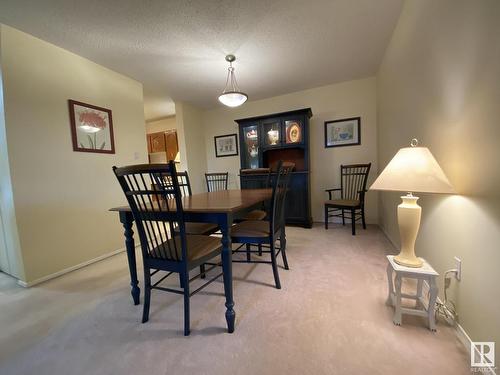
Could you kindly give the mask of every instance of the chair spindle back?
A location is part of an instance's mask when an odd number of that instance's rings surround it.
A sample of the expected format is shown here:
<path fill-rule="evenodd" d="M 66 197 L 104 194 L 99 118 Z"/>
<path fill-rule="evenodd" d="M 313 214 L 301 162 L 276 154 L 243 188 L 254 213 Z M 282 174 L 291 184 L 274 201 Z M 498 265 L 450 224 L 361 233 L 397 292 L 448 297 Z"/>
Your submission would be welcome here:
<path fill-rule="evenodd" d="M 345 165 L 341 165 L 341 199 L 360 200 L 360 194 L 366 191 L 367 178 L 371 167 L 371 163 L 367 164 L 361 164 Z"/>
<path fill-rule="evenodd" d="M 176 262 L 187 260 L 186 238 L 184 216 L 182 204 L 182 197 L 174 162 L 170 160 L 169 164 L 149 164 L 135 165 L 118 168 L 112 168 L 125 194 L 135 220 L 140 239 L 142 252 L 144 259 L 158 259 Z M 180 228 L 178 234 L 174 231 L 176 227 Z M 171 181 L 170 185 L 164 182 Z"/>
<path fill-rule="evenodd" d="M 181 193 L 182 197 L 188 196 L 192 196 L 192 192 L 189 178 L 187 170 L 183 172 L 177 172 L 177 179 L 178 183 Z M 171 189 L 173 185 L 171 176 L 168 176 L 162 181 L 165 185 L 166 188 L 170 188 Z M 175 197 L 171 196 L 169 197 L 172 199 Z"/>
<path fill-rule="evenodd" d="M 224 172 L 226 173 L 205 173 L 206 182 L 207 186 L 207 191 L 210 192 L 218 191 L 223 190 L 227 190 L 228 188 L 228 172 Z"/>
<path fill-rule="evenodd" d="M 279 161 L 276 174 L 274 178 L 273 185 L 271 213 L 270 229 L 273 234 L 277 232 L 284 225 L 285 213 L 285 200 L 291 176 L 291 173 L 295 165 L 294 163 Z"/>

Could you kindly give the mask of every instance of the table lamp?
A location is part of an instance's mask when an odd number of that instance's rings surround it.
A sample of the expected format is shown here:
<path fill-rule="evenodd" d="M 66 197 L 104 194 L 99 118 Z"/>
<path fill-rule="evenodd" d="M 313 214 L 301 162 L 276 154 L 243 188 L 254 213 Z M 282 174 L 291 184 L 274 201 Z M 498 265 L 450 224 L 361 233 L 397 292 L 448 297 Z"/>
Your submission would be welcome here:
<path fill-rule="evenodd" d="M 398 207 L 398 221 L 401 243 L 400 253 L 394 259 L 396 263 L 404 266 L 417 268 L 422 266 L 423 262 L 415 254 L 414 247 L 420 224 L 421 208 L 417 203 L 418 198 L 411 193 L 415 192 L 452 194 L 456 192 L 428 148 L 424 147 L 418 147 L 418 140 L 413 138 L 409 147 L 400 149 L 371 186 L 369 190 L 392 191 L 399 191 L 408 192 L 406 196 L 401 196 L 402 202 Z"/>

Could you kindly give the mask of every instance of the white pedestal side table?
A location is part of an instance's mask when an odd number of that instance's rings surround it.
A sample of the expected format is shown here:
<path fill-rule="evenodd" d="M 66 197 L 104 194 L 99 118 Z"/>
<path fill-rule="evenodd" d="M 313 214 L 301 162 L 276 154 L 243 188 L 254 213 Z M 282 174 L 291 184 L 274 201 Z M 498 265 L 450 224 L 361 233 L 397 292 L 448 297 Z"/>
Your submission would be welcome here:
<path fill-rule="evenodd" d="M 435 331 L 435 305 L 438 292 L 437 282 L 438 273 L 430 266 L 428 262 L 423 259 L 423 266 L 419 268 L 406 267 L 395 263 L 393 254 L 387 256 L 388 261 L 387 272 L 389 290 L 388 297 L 386 304 L 390 306 L 394 306 L 395 310 L 393 320 L 394 324 L 401 325 L 402 318 L 402 314 L 407 314 L 427 317 L 430 331 Z M 401 293 L 402 278 L 412 278 L 417 280 L 417 290 L 415 295 Z M 425 279 L 429 286 L 429 301 L 427 305 L 422 297 L 423 282 Z M 413 299 L 416 301 L 415 308 L 402 307 L 401 303 L 402 298 Z M 394 282 L 393 281 L 393 273 L 395 273 Z"/>

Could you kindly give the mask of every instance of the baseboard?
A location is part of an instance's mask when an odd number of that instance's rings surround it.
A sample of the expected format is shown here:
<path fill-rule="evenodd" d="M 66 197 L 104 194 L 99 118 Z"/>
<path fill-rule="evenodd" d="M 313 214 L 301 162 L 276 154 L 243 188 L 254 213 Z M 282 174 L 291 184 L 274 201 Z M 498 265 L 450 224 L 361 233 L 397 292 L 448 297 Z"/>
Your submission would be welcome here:
<path fill-rule="evenodd" d="M 112 252 L 108 253 L 76 265 L 62 270 L 46 276 L 40 278 L 33 281 L 27 282 L 21 280 L 17 280 L 18 285 L 23 287 L 28 288 L 47 281 L 61 276 L 68 273 L 79 269 L 89 265 L 100 261 L 118 254 L 126 251 L 125 247 Z"/>

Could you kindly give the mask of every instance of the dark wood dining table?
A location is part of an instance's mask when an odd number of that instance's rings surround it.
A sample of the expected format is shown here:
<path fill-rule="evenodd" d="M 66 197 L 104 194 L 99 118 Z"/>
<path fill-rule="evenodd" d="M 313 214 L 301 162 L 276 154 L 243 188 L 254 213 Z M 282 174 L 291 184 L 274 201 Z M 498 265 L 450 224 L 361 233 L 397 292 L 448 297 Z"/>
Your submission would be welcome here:
<path fill-rule="evenodd" d="M 195 194 L 181 198 L 186 221 L 217 223 L 222 234 L 222 262 L 226 312 L 225 315 L 229 334 L 234 331 L 235 317 L 232 280 L 232 258 L 231 227 L 235 219 L 243 218 L 248 212 L 259 206 L 266 200 L 271 199 L 272 189 L 245 189 L 243 190 L 225 190 Z M 132 297 L 135 305 L 140 304 L 140 290 L 138 281 L 133 226 L 134 220 L 130 206 L 122 206 L 109 209 L 111 211 L 118 212 L 120 221 L 124 228 L 125 244 L 129 266 L 131 291 Z"/>

